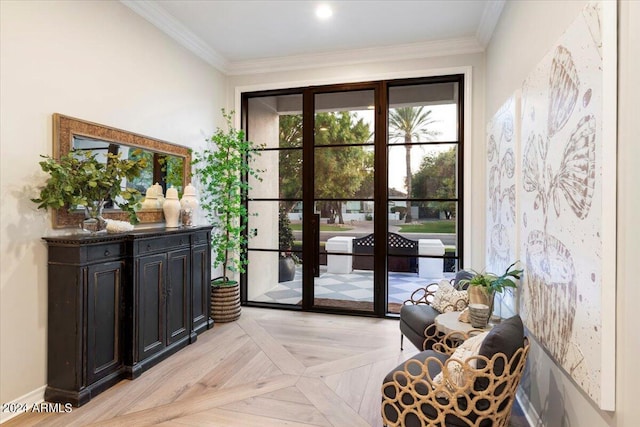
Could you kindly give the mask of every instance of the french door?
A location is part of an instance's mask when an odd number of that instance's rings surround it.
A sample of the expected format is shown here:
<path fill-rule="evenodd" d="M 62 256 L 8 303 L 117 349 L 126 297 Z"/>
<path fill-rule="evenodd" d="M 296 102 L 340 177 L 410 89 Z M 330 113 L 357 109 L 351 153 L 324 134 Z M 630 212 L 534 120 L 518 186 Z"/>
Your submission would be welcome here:
<path fill-rule="evenodd" d="M 308 110 L 314 113 L 306 116 L 310 123 L 305 123 L 307 132 L 306 139 L 313 142 L 306 151 L 305 164 L 309 165 L 305 172 L 305 181 L 311 184 L 307 190 L 304 230 L 310 231 L 311 244 L 307 245 L 304 256 L 313 257 L 315 263 L 304 271 L 304 283 L 308 285 L 304 294 L 303 307 L 325 310 L 345 310 L 372 314 L 376 312 L 375 303 L 383 300 L 374 292 L 382 288 L 375 285 L 381 271 L 374 269 L 374 245 L 377 232 L 373 218 L 376 217 L 376 182 L 381 180 L 383 169 L 375 168 L 377 158 L 380 154 L 376 144 L 381 113 L 376 104 L 377 95 L 381 90 L 381 84 L 361 84 L 346 86 L 331 86 L 309 90 L 307 94 Z M 361 252 L 358 244 L 359 238 L 368 238 L 371 244 Z"/>
<path fill-rule="evenodd" d="M 247 176 L 250 187 L 246 196 L 249 218 L 246 231 L 252 235 L 247 248 L 248 268 L 241 278 L 243 304 L 295 308 L 306 310 L 382 315 L 399 311 L 400 304 L 416 288 L 454 273 L 462 256 L 461 204 L 457 198 L 461 192 L 462 138 L 460 134 L 462 76 L 448 76 L 440 78 L 351 84 L 248 93 L 242 96 L 242 124 L 250 140 L 263 145 L 255 167 L 262 170 L 262 180 Z"/>

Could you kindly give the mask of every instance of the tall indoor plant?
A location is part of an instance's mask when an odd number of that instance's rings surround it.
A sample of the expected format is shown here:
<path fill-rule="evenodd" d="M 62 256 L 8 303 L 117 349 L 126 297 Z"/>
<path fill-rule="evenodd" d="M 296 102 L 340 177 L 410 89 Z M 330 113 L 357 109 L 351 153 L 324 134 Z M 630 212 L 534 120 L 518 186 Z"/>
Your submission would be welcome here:
<path fill-rule="evenodd" d="M 248 236 L 246 232 L 248 213 L 245 202 L 246 194 L 249 189 L 248 180 L 250 176 L 260 180 L 260 171 L 253 167 L 255 156 L 259 155 L 258 146 L 247 139 L 244 131 L 233 127 L 233 112 L 228 113 L 223 109 L 222 114 L 226 122 L 227 130 L 218 128 L 207 141 L 207 145 L 202 152 L 194 155 L 194 174 L 202 186 L 201 206 L 214 229 L 212 236 L 212 247 L 214 254 L 213 263 L 214 269 L 222 265 L 222 276 L 212 279 L 212 317 L 218 321 L 229 321 L 237 319 L 240 313 L 238 282 L 229 276 L 244 272 L 247 264 L 246 254 L 243 250 L 247 242 Z"/>
<path fill-rule="evenodd" d="M 58 159 L 48 156 L 40 156 L 45 159 L 39 163 L 43 171 L 50 175 L 40 192 L 39 197 L 31 200 L 38 204 L 38 209 L 74 209 L 78 206 L 84 206 L 86 218 L 94 222 L 95 226 L 99 229 L 103 221 L 101 216 L 103 206 L 107 200 L 116 201 L 119 207 L 129 214 L 131 223 L 137 223 L 138 219 L 135 211 L 141 196 L 140 192 L 134 188 L 121 186 L 124 179 L 129 182 L 140 174 L 147 164 L 146 160 L 142 158 L 134 159 L 121 159 L 121 153 L 115 154 L 107 153 L 105 160 L 99 160 L 91 150 L 81 152 L 72 151 L 62 156 Z M 141 150 L 135 150 L 134 154 Z"/>

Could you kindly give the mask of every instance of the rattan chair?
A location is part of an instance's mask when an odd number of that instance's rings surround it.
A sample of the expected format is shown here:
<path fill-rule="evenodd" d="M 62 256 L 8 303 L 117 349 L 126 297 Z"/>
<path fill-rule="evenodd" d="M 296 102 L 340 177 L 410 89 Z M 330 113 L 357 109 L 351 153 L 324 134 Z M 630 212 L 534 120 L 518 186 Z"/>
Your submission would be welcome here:
<path fill-rule="evenodd" d="M 411 427 L 432 426 L 436 427 L 453 426 L 475 427 L 480 426 L 508 426 L 517 388 L 521 379 L 530 345 L 525 337 L 521 342 L 521 346 L 510 356 L 501 352 L 495 352 L 491 357 L 481 356 L 474 356 L 463 361 L 451 358 L 457 344 L 478 331 L 472 331 L 468 334 L 457 332 L 446 335 L 440 342 L 433 345 L 433 350 L 423 351 L 387 375 L 382 387 L 382 416 L 384 425 L 389 427 L 402 426 Z M 465 380 L 464 385 L 457 385 L 450 376 L 448 368 L 452 363 L 462 367 Z M 442 370 L 443 382 L 437 384 L 433 380 Z M 476 367 L 471 366 L 475 359 Z"/>
<path fill-rule="evenodd" d="M 403 341 L 405 335 L 419 350 L 426 350 L 431 349 L 432 345 L 440 340 L 442 335 L 438 332 L 434 323 L 436 315 L 442 314 L 430 305 L 438 289 L 439 283 L 431 283 L 414 291 L 408 299 L 404 301 L 400 311 L 400 320 L 399 325 L 401 333 L 400 348 L 403 349 Z M 453 287 L 457 287 L 460 280 L 470 278 L 473 274 L 464 270 L 459 270 L 452 282 Z M 456 311 L 460 311 L 466 307 L 466 303 L 461 301 L 451 308 Z"/>

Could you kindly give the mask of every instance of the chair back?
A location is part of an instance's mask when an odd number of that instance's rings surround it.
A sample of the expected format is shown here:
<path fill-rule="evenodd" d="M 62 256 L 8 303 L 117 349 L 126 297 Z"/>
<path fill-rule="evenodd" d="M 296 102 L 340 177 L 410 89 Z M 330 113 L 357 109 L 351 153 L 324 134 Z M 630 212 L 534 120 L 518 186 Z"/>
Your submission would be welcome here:
<path fill-rule="evenodd" d="M 382 391 L 382 417 L 385 426 L 441 426 L 481 426 L 504 427 L 508 426 L 517 389 L 521 379 L 530 347 L 529 341 L 525 337 L 524 346 L 519 348 L 510 359 L 503 353 L 496 353 L 490 358 L 483 356 L 474 356 L 462 361 L 450 358 L 443 363 L 435 357 L 427 357 L 422 368 L 416 371 L 415 360 L 410 360 L 405 363 L 404 369 L 394 372 L 393 379 L 383 384 Z M 443 380 L 437 384 L 428 372 L 433 370 L 434 364 L 440 364 Z M 464 379 L 461 385 L 459 374 Z M 450 372 L 455 372 L 455 379 Z"/>

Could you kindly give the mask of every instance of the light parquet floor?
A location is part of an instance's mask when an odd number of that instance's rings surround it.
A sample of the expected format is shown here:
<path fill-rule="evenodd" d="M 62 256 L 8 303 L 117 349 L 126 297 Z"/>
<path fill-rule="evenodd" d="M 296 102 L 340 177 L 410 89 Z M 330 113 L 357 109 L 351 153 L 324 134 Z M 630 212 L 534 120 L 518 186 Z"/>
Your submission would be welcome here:
<path fill-rule="evenodd" d="M 390 370 L 417 352 L 406 339 L 404 352 L 399 350 L 399 332 L 397 320 L 368 318 L 275 310 L 244 307 L 241 318 L 235 322 L 215 325 L 214 329 L 201 334 L 197 341 L 151 369 L 134 381 L 125 380 L 96 397 L 87 404 L 66 414 L 27 413 L 13 419 L 3 426 L 223 426 L 259 427 L 280 426 L 333 426 L 338 427 L 381 426 L 380 407 L 380 392 L 382 380 Z"/>
<path fill-rule="evenodd" d="M 239 321 L 226 324 L 216 324 L 213 329 L 200 335 L 197 341 L 151 369 L 134 381 L 125 380 L 96 397 L 89 403 L 66 414 L 27 413 L 13 419 L 2 426 L 218 426 L 380 426 L 380 390 L 382 380 L 388 371 L 418 351 L 409 344 L 400 352 L 398 320 L 366 318 L 262 309 L 244 307 Z"/>

